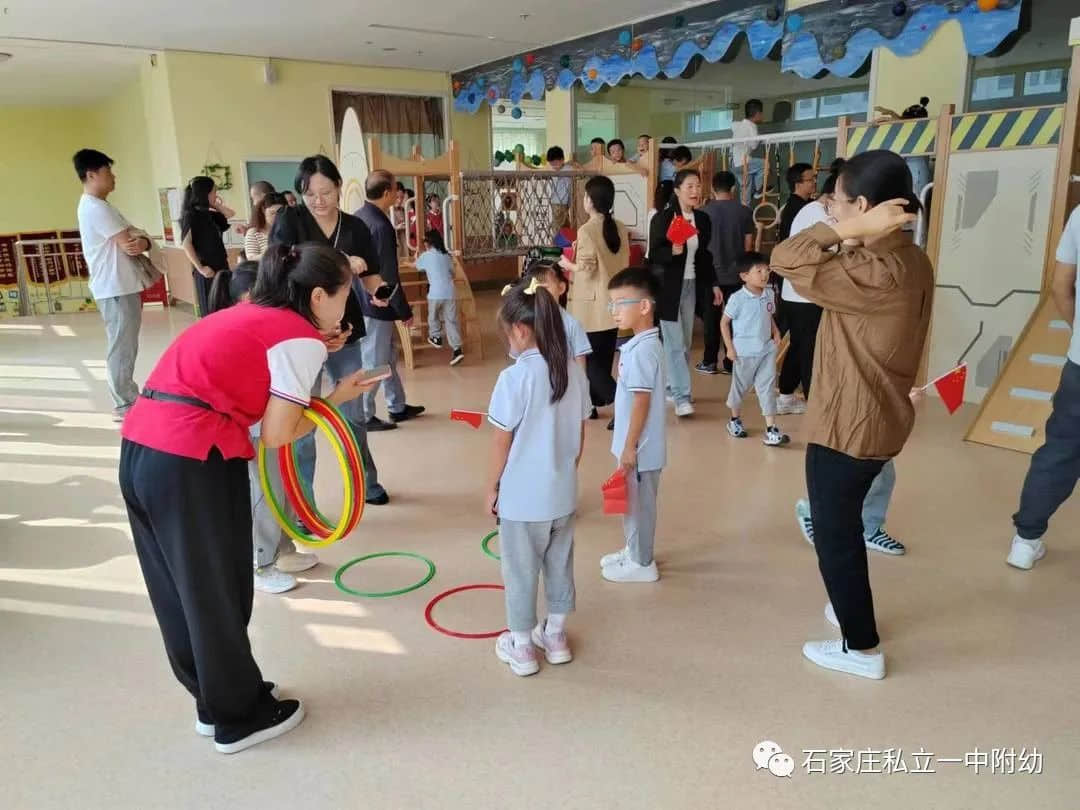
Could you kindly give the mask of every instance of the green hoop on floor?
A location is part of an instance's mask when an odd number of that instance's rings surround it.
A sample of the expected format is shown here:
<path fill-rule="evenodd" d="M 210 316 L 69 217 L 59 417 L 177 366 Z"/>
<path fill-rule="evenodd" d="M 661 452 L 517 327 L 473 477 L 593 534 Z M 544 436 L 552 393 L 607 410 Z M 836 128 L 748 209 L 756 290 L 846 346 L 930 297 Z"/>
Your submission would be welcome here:
<path fill-rule="evenodd" d="M 489 547 L 492 540 L 499 535 L 499 531 L 497 529 L 484 536 L 481 543 L 481 548 L 484 554 L 497 561 L 501 561 L 501 556 L 491 551 Z"/>
<path fill-rule="evenodd" d="M 334 581 L 337 588 L 343 592 L 359 597 L 374 598 L 385 598 L 405 594 L 423 587 L 436 575 L 436 565 L 428 558 L 416 553 L 400 551 L 389 551 L 367 554 L 349 561 L 339 568 L 335 574 Z M 427 564 L 428 570 L 426 576 L 416 583 L 401 589 L 381 592 L 365 592 L 352 589 L 342 583 L 342 578 L 344 573 L 353 566 L 367 560 L 383 557 L 405 557 L 419 560 Z"/>

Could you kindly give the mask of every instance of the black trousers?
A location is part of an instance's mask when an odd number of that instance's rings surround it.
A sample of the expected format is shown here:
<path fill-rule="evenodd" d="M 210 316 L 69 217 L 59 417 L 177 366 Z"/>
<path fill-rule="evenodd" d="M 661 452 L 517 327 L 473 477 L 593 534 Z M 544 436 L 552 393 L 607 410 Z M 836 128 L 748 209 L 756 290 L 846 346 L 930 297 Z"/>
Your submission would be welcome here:
<path fill-rule="evenodd" d="M 591 401 L 594 407 L 602 407 L 613 403 L 615 398 L 616 382 L 612 374 L 618 329 L 612 329 L 586 333 L 593 352 L 586 357 L 586 371 L 590 386 Z"/>
<path fill-rule="evenodd" d="M 782 367 L 778 384 L 780 395 L 791 395 L 801 385 L 805 396 L 809 397 L 817 332 L 823 310 L 817 304 L 783 301 L 781 309 L 785 314 L 785 318 L 789 333 L 789 346 Z"/>
<path fill-rule="evenodd" d="M 811 443 L 807 445 L 806 462 L 807 488 L 813 523 L 815 547 L 822 577 L 848 647 L 855 650 L 871 649 L 879 644 L 874 614 L 862 520 L 863 503 L 873 480 L 884 465 L 884 460 L 858 459 L 823 446 Z"/>
<path fill-rule="evenodd" d="M 714 308 L 715 319 L 713 328 L 714 332 L 710 343 L 710 329 L 709 320 L 705 321 L 705 353 L 704 362 L 709 363 L 718 363 L 721 349 L 723 345 L 720 330 L 720 324 L 723 313 L 723 307 Z M 743 285 L 739 284 L 724 284 L 720 285 L 725 307 L 731 295 L 741 289 Z M 732 369 L 732 363 L 726 356 L 725 349 L 723 360 L 723 366 L 729 373 Z"/>
<path fill-rule="evenodd" d="M 161 452 L 124 439 L 121 449 L 119 477 L 139 561 L 174 675 L 196 700 L 197 708 L 223 732 L 250 721 L 256 710 L 262 687 L 262 675 L 252 655 L 247 628 L 251 616 L 253 596 L 252 557 L 252 522 L 246 459 L 225 460 L 215 448 L 205 462 Z"/>
<path fill-rule="evenodd" d="M 192 270 L 194 290 L 196 302 L 198 308 L 197 317 L 204 317 L 209 314 L 209 308 L 208 303 L 210 290 L 213 279 L 207 278 L 197 271 Z"/>

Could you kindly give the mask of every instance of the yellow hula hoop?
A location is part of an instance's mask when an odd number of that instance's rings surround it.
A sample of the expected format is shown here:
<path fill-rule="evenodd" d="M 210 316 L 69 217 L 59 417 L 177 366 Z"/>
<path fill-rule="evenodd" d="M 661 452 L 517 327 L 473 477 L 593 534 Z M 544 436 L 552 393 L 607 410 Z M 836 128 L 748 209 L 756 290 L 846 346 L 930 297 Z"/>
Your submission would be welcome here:
<path fill-rule="evenodd" d="M 325 547 L 341 539 L 348 527 L 351 517 L 353 496 L 352 479 L 344 450 L 339 439 L 327 421 L 312 409 L 306 408 L 303 415 L 312 421 L 327 437 L 338 461 L 342 474 L 344 489 L 344 501 L 341 516 L 333 532 L 326 538 L 317 540 L 298 531 L 287 518 L 279 500 L 273 491 L 269 478 L 265 446 L 260 441 L 259 452 L 259 469 L 260 481 L 273 515 L 278 523 L 290 538 L 309 547 Z"/>

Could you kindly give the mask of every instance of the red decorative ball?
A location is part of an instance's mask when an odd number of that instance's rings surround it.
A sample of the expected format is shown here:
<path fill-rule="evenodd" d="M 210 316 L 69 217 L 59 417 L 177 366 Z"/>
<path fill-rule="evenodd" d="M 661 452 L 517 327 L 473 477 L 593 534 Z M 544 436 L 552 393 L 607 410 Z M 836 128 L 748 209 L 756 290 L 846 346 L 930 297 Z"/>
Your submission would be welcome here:
<path fill-rule="evenodd" d="M 494 100 L 497 96 L 497 90 L 493 87 L 489 87 L 487 94 L 489 98 Z"/>
<path fill-rule="evenodd" d="M 1000 0 L 977 0 L 977 6 L 981 12 L 992 11 L 997 9 Z"/>
<path fill-rule="evenodd" d="M 635 53 L 639 52 L 642 48 L 644 44 L 642 38 L 635 38 L 631 43 L 631 51 Z"/>
<path fill-rule="evenodd" d="M 535 55 L 531 53 L 527 53 L 524 58 L 525 63 L 530 66 L 534 64 L 535 60 Z"/>
<path fill-rule="evenodd" d="M 598 75 L 598 71 L 594 68 L 588 70 L 588 78 L 591 80 L 595 80 Z"/>
<path fill-rule="evenodd" d="M 461 88 L 461 82 L 459 81 L 454 81 L 453 84 L 453 89 L 455 93 L 459 92 Z"/>

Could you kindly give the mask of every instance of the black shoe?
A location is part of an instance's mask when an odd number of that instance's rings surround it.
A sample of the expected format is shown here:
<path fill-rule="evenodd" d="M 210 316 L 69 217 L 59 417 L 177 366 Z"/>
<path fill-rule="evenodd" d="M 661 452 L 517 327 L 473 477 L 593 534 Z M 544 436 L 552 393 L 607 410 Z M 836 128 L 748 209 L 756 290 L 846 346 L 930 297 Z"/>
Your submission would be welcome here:
<path fill-rule="evenodd" d="M 369 432 L 376 432 L 396 429 L 397 425 L 393 422 L 387 422 L 373 416 L 366 423 L 366 430 Z"/>
<path fill-rule="evenodd" d="M 464 353 L 460 348 L 453 350 L 452 358 L 450 362 L 450 366 L 456 366 L 464 360 Z"/>
<path fill-rule="evenodd" d="M 610 431 L 614 430 L 615 423 L 615 419 L 613 417 L 609 422 L 606 429 Z"/>
<path fill-rule="evenodd" d="M 398 412 L 389 412 L 390 419 L 393 423 L 397 423 L 409 420 L 417 417 L 424 413 L 426 408 L 422 406 L 406 405 L 402 411 Z"/>
<path fill-rule="evenodd" d="M 428 343 L 434 347 L 439 348 L 443 348 L 443 339 L 440 337 L 428 337 Z"/>
<path fill-rule="evenodd" d="M 706 363 L 703 361 L 694 367 L 695 371 L 702 374 L 709 375 L 715 375 L 719 373 L 716 364 Z"/>
<path fill-rule="evenodd" d="M 365 499 L 365 503 L 369 505 L 379 506 L 388 504 L 390 500 L 388 493 L 387 494 L 384 490 L 379 496 L 370 497 Z"/>
<path fill-rule="evenodd" d="M 596 407 L 593 407 L 590 414 L 589 419 L 591 420 L 595 420 L 599 418 L 599 415 Z"/>
<path fill-rule="evenodd" d="M 209 737 L 215 737 L 215 726 L 208 712 L 197 704 L 197 719 L 195 727 L 196 733 L 202 736 Z M 276 699 L 276 683 L 268 681 L 262 681 L 262 696 L 267 696 Z"/>
<path fill-rule="evenodd" d="M 215 747 L 218 752 L 226 754 L 236 753 L 284 734 L 298 726 L 305 716 L 301 702 L 293 699 L 280 701 L 271 699 L 259 704 L 254 718 L 248 723 L 239 725 L 226 731 L 219 730 L 215 734 Z"/>

